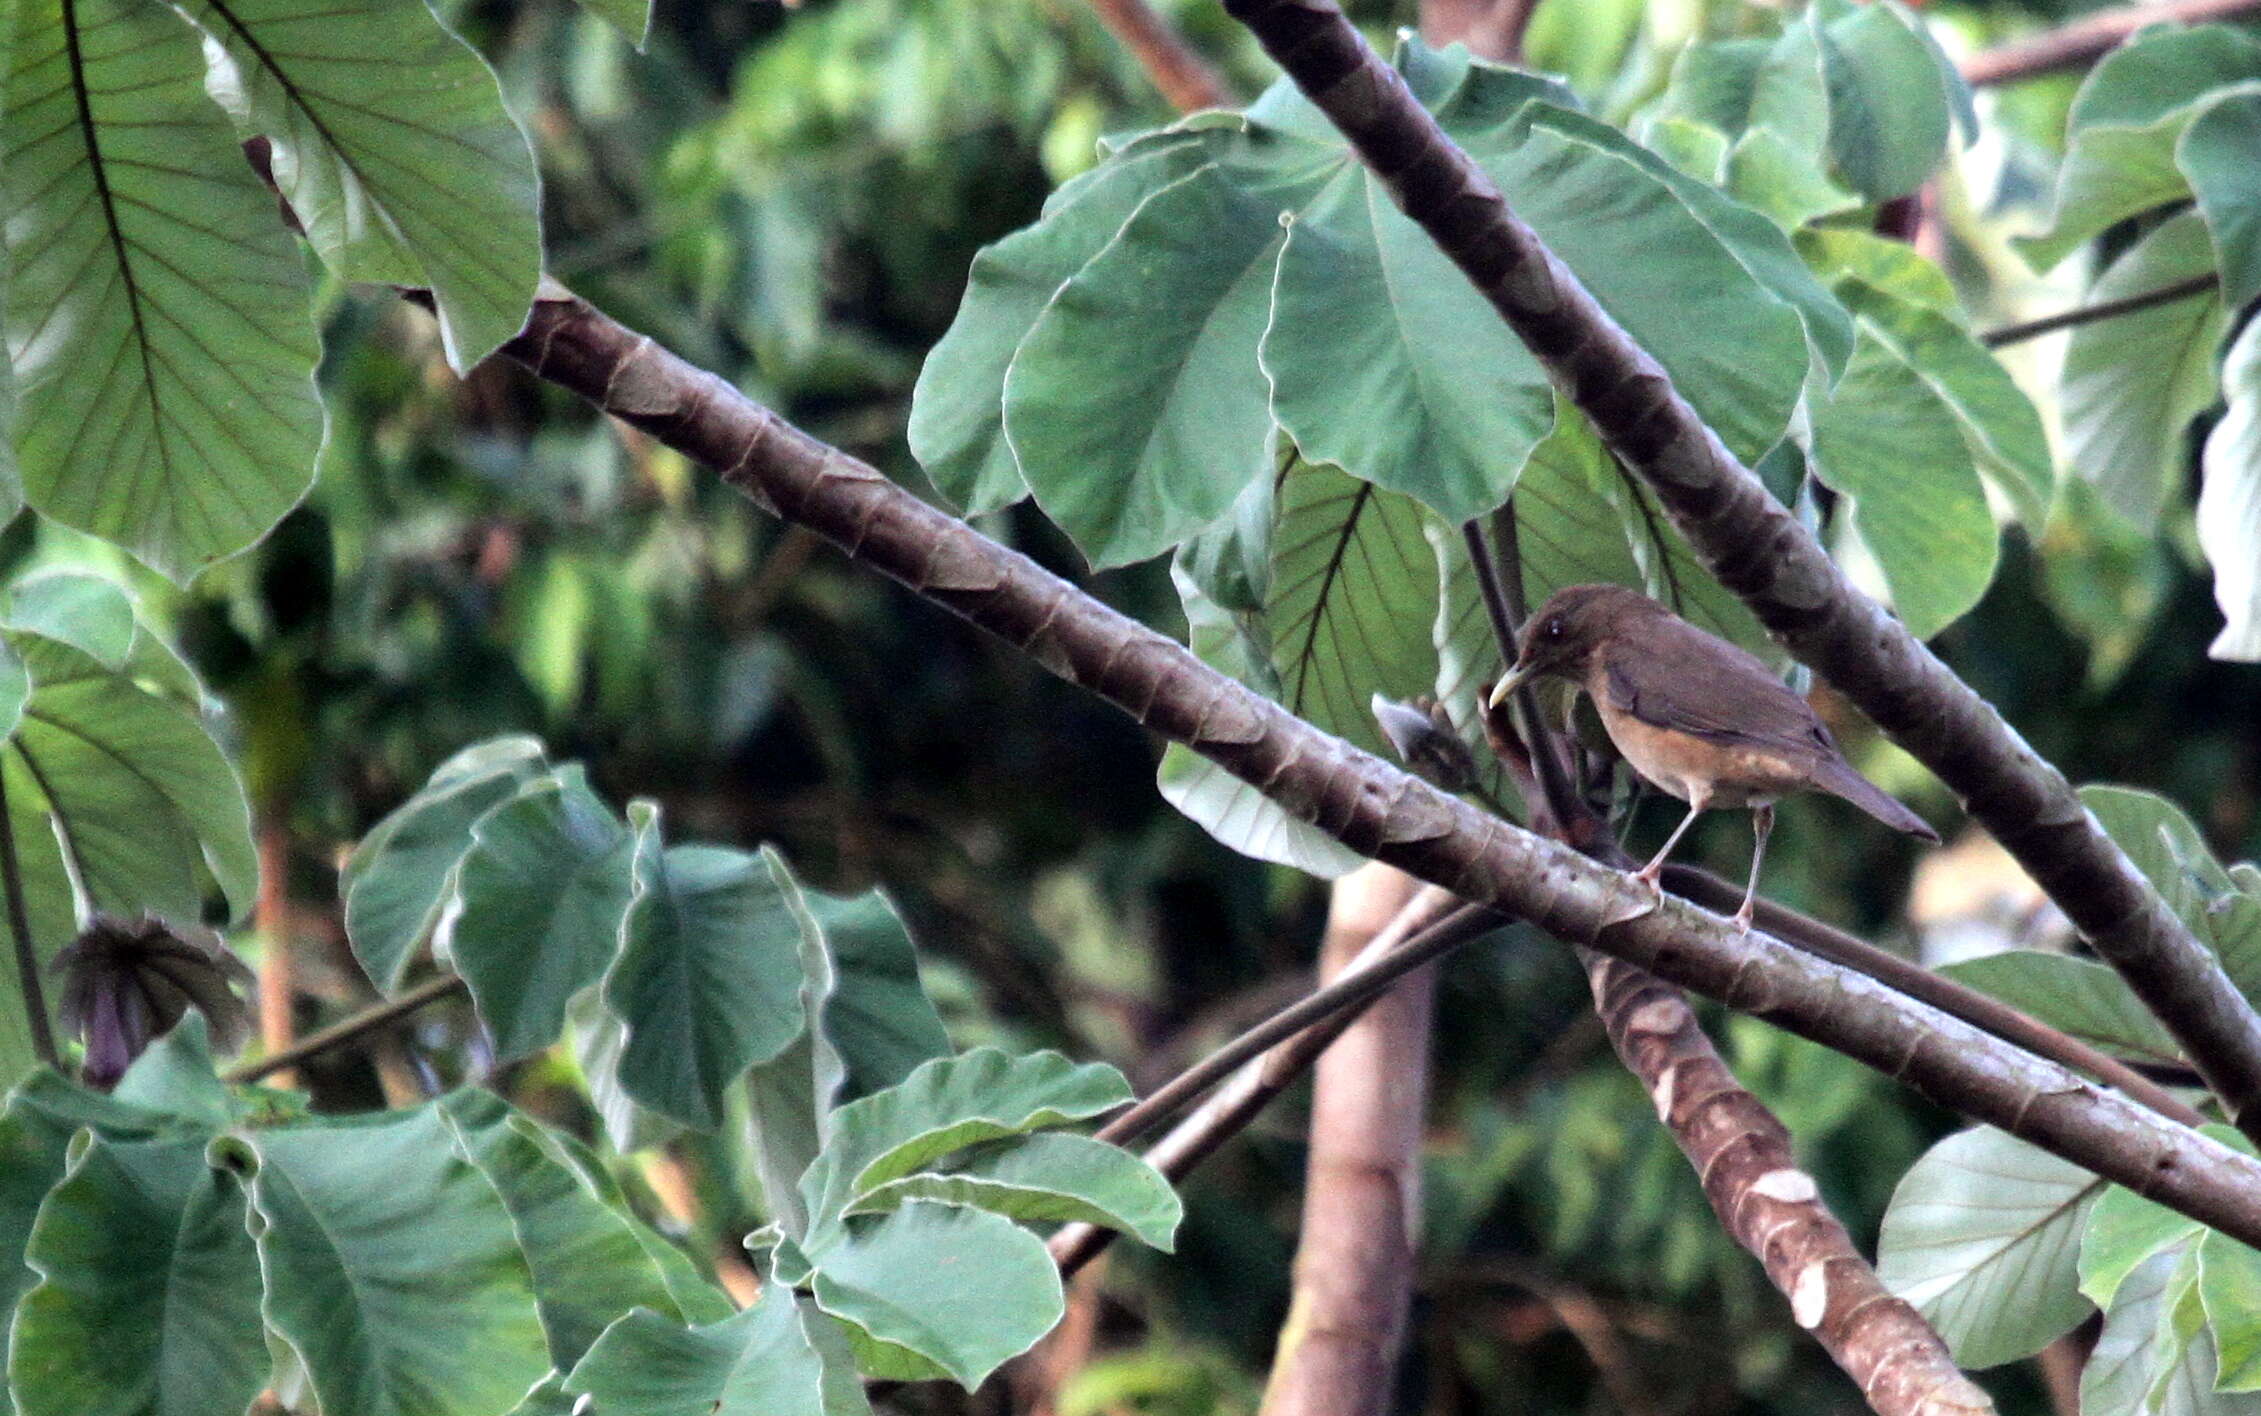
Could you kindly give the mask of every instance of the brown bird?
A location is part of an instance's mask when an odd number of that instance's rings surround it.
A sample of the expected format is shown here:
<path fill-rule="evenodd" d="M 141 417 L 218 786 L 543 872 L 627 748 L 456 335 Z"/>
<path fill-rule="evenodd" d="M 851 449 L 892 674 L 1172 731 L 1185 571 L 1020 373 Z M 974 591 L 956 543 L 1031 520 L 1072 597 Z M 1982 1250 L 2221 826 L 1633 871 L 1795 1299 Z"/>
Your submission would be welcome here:
<path fill-rule="evenodd" d="M 1896 830 L 1936 843 L 1940 838 L 1927 823 L 1854 770 L 1812 708 L 1751 653 L 1690 624 L 1653 599 L 1623 587 L 1593 583 L 1560 589 L 1527 620 L 1519 637 L 1517 662 L 1490 694 L 1494 706 L 1530 678 L 1552 675 L 1584 688 L 1617 750 L 1643 779 L 1691 805 L 1689 813 L 1637 877 L 1659 890 L 1663 862 L 1699 814 L 1712 807 L 1750 807 L 1754 814 L 1755 843 L 1749 883 L 1736 923 L 1747 932 L 1752 922 L 1756 887 L 1777 798 L 1800 790 L 1821 790 L 1841 797 Z"/>

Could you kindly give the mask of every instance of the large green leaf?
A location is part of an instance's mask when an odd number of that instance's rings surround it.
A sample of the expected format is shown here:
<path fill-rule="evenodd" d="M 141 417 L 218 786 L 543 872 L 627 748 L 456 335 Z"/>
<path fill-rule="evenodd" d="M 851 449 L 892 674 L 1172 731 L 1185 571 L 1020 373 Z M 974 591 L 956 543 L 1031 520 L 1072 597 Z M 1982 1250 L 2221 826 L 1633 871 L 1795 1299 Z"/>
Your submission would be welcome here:
<path fill-rule="evenodd" d="M 268 196 L 243 160 L 229 122 L 208 99 L 196 35 L 163 9 L 118 0 L 29 0 L 20 7 L 0 135 L 8 265 L 7 341 L 15 375 L 15 452 L 24 498 L 51 518 L 116 542 L 178 580 L 253 543 L 301 497 L 311 483 L 326 424 L 312 378 L 318 354 L 302 263 Z M 0 503 L 14 505 L 17 488 L 0 488 Z"/>
<path fill-rule="evenodd" d="M 610 1324 L 638 1305 L 683 1318 L 657 1263 L 633 1231 L 633 1218 L 611 1208 L 535 1121 L 517 1114 L 490 1092 L 468 1090 L 451 1093 L 437 1104 L 463 1155 L 480 1170 L 502 1199 L 529 1270 L 552 1361 L 559 1370 L 570 1370 Z"/>
<path fill-rule="evenodd" d="M 1819 28 L 1818 37 L 1830 111 L 1829 140 L 1837 174 L 1852 188 L 1873 200 L 1887 200 L 1916 190 L 1937 166 L 1946 150 L 1951 120 L 1949 78 L 1951 71 L 1919 34 L 1921 21 L 1891 3 L 1858 5 Z"/>
<path fill-rule="evenodd" d="M 516 794 L 524 784 L 547 770 L 541 743 L 529 737 L 504 737 L 462 751 L 435 770 L 425 787 L 376 825 L 350 856 L 339 879 L 347 935 L 364 969 L 383 992 L 397 989 L 416 951 L 436 924 L 453 888 L 454 872 L 472 844 L 471 827 L 487 812 Z"/>
<path fill-rule="evenodd" d="M 1278 261 L 1276 294 L 1260 351 L 1276 417 L 1304 455 L 1314 461 L 1359 469 L 1377 485 L 1417 498 L 1454 522 L 1482 515 L 1503 500 L 1519 462 L 1547 431 L 1553 409 L 1544 376 L 1533 356 L 1422 229 L 1400 211 L 1379 180 L 1363 165 L 1339 171 L 1291 225 Z"/>
<path fill-rule="evenodd" d="M 2122 976 L 2103 963 L 2062 954 L 2014 950 L 1942 966 L 1939 972 L 1991 995 L 2072 1036 L 2113 1054 L 2175 1066 L 2182 1063 L 2180 1048 L 2161 1022 L 2142 1004 Z"/>
<path fill-rule="evenodd" d="M 2053 266 L 2091 237 L 2119 220 L 2190 195 L 2189 181 L 2175 159 L 2178 143 L 2204 106 L 2227 87 L 2261 80 L 2261 42 L 2226 26 L 2205 26 L 2186 30 L 2158 29 L 2106 55 L 2088 74 L 2068 116 L 2069 148 L 2058 178 L 2055 206 L 2049 230 L 2014 243 L 2039 269 Z"/>
<path fill-rule="evenodd" d="M 1054 1051 L 1015 1057 L 990 1046 L 925 1063 L 901 1084 L 841 1107 L 831 1117 L 831 1140 L 799 1182 L 815 1236 L 829 1236 L 840 1217 L 879 1186 L 913 1173 L 958 1149 L 1094 1116 L 1131 1098 L 1130 1088 L 1118 1072 L 1103 1064 L 1075 1064 Z M 812 1257 L 823 1247 L 825 1237 L 811 1237 Z"/>
<path fill-rule="evenodd" d="M 1065 1308 L 1059 1272 L 1041 1240 L 1010 1221 L 985 1211 L 913 1199 L 885 1216 L 850 1220 L 842 1237 L 820 1259 L 812 1287 L 817 1306 L 886 1344 L 909 1350 L 972 1390 L 1007 1360 L 1029 1349 L 1058 1322 Z"/>
<path fill-rule="evenodd" d="M 2200 1233 L 2203 1227 L 2197 1222 L 2115 1185 L 2106 1188 L 2090 1211 L 2081 1243 L 2078 1265 L 2080 1291 L 2096 1305 L 2108 1310 L 2115 1306 L 2122 1284 L 2153 1256 Z"/>
<path fill-rule="evenodd" d="M 536 171 L 528 141 L 504 106 L 496 80 L 479 56 L 423 5 L 380 0 L 174 0 L 216 49 L 213 92 L 244 129 L 270 138 L 274 180 L 324 261 L 345 279 L 429 288 L 433 292 L 448 362 L 463 373 L 522 328 L 533 299 L 541 264 Z"/>
<path fill-rule="evenodd" d="M 2261 1406 L 2251 1397 L 2217 1397 L 2212 1390 L 2218 1365 L 2211 1335 L 2206 1332 L 2197 1285 L 2196 1246 L 2185 1244 L 2154 1256 L 2131 1276 L 2105 1317 L 2104 1328 L 2081 1376 L 2080 1400 L 2083 1416 L 2252 1416 Z"/>
<path fill-rule="evenodd" d="M 1975 605 L 1991 580 L 1999 554 L 1998 535 L 1959 417 L 1929 376 L 1889 334 L 1864 315 L 1859 342 L 1843 379 L 1812 415 L 1811 452 L 1815 474 L 1850 502 L 1850 521 L 1881 568 L 1895 611 L 1919 639 L 1931 636 Z"/>
<path fill-rule="evenodd" d="M 2177 162 L 2187 176 L 2212 240 L 2226 305 L 2242 309 L 2261 293 L 2261 180 L 2255 173 L 2254 154 L 2261 151 L 2261 62 L 2256 62 L 2256 81 L 2203 106 L 2177 146 Z"/>
<path fill-rule="evenodd" d="M 41 1208 L 26 1257 L 44 1277 L 17 1309 L 8 1378 L 22 1416 L 239 1416 L 265 1384 L 269 1363 L 260 1316 L 261 1276 L 235 1174 L 206 1164 L 204 1143 L 195 1139 L 115 1142 L 93 1137 Z"/>
<path fill-rule="evenodd" d="M 875 889 L 848 898 L 802 889 L 799 897 L 831 961 L 836 980 L 821 1009 L 819 1026 L 846 1066 L 845 1095 L 859 1096 L 899 1083 L 924 1062 L 952 1051 L 947 1032 L 922 983 L 913 941 L 887 896 Z M 784 874 L 783 860 L 771 856 L 772 870 Z"/>
<path fill-rule="evenodd" d="M 493 1416 L 514 1406 L 550 1368 L 547 1343 L 524 1254 L 502 1202 L 482 1174 L 459 1156 L 438 1109 L 428 1107 L 366 1123 L 259 1132 L 251 1141 L 259 1162 L 253 1185 L 268 1323 L 297 1354 L 325 1416 Z"/>
<path fill-rule="evenodd" d="M 2073 472 L 2095 484 L 2107 504 L 2141 528 L 2151 528 L 2172 491 L 2182 485 L 2188 424 L 2216 398 L 2214 355 L 2224 324 L 2219 292 L 2206 293 L 2077 327 L 2066 348 L 2060 390 L 2067 455 Z M 2214 254 L 2201 217 L 2186 211 L 2149 233 L 2097 279 L 2090 300 L 2101 303 L 2154 291 L 2214 270 Z"/>
<path fill-rule="evenodd" d="M 589 1416 L 826 1416 L 823 1361 L 805 1329 L 801 1300 L 783 1284 L 768 1283 L 753 1306 L 709 1327 L 689 1328 L 649 1310 L 634 1311 L 612 1324 L 569 1375 L 565 1390 L 586 1399 Z"/>
<path fill-rule="evenodd" d="M 631 833 L 588 787 L 578 767 L 569 767 L 526 784 L 516 796 L 485 813 L 470 827 L 471 847 L 456 870 L 456 892 L 461 905 L 443 932 L 444 951 L 465 980 L 493 1039 L 498 1059 L 514 1059 L 543 1049 L 558 1039 L 571 997 L 601 976 L 620 944 L 623 919 L 633 892 Z"/>
<path fill-rule="evenodd" d="M 1046 219 L 983 250 L 973 260 L 966 293 L 952 325 L 928 355 L 914 394 L 908 432 L 911 449 L 939 488 L 969 515 L 990 511 L 1026 496 L 1029 491 L 1004 435 L 1003 398 L 1008 368 L 1020 343 L 1059 289 L 1117 232 L 1146 198 L 1206 161 L 1206 149 L 1190 134 L 1164 133 L 1131 144 L 1113 160 L 1059 189 L 1046 204 Z"/>
<path fill-rule="evenodd" d="M 987 1211 L 1024 1223 L 1086 1222 L 1130 1233 L 1154 1247 L 1168 1251 L 1183 1208 L 1166 1179 L 1142 1158 L 1116 1146 L 1073 1134 L 1035 1134 L 987 1144 L 967 1154 L 962 1163 L 944 1170 L 915 1172 L 876 1188 L 855 1204 L 856 1213 L 885 1212 L 911 1199 L 928 1199 Z"/>
<path fill-rule="evenodd" d="M 2232 346 L 2222 372 L 2228 408 L 2209 433 L 2201 456 L 2202 484 L 2198 502 L 2197 535 L 2213 571 L 2214 596 L 2226 623 L 2208 651 L 2213 658 L 2247 661 L 2261 660 L 2261 321 L 2250 322 Z"/>
<path fill-rule="evenodd" d="M 1883 1222 L 1878 1249 L 1878 1274 L 1893 1292 L 1916 1306 L 1935 1325 L 1961 1365 L 1982 1368 L 2030 1355 L 2075 1325 L 2088 1310 L 2076 1287 L 2078 1254 L 2086 1214 L 2104 1183 L 2081 1169 L 1989 1127 L 1952 1135 L 1932 1148 L 1900 1181 Z"/>
<path fill-rule="evenodd" d="M 133 1061 L 112 1090 L 113 1099 L 173 1119 L 185 1126 L 217 1132 L 237 1124 L 246 1110 L 245 1104 L 216 1073 L 206 1020 L 200 1012 L 191 1011 Z"/>
<path fill-rule="evenodd" d="M 628 1030 L 617 1073 L 629 1094 L 651 1110 L 696 1129 L 712 1130 L 722 1122 L 723 1093 L 755 1065 L 778 1056 L 801 1031 L 799 929 L 784 887 L 763 858 L 713 846 L 662 847 L 655 815 L 638 822 L 634 850 L 635 895 L 625 917 L 621 949 L 603 983 L 606 1007 Z"/>
<path fill-rule="evenodd" d="M 2194 822 L 2173 803 L 2148 791 L 2093 784 L 2080 790 L 2082 802 L 2194 934 L 2212 947 L 2231 979 L 2250 997 L 2261 996 L 2261 896 L 2240 887 L 2240 881 L 2216 862 Z"/>
<path fill-rule="evenodd" d="M 258 868 L 243 791 L 231 765 L 193 712 L 157 696 L 74 646 L 25 631 L 7 631 L 6 638 L 31 677 L 32 692 L 6 753 L 11 811 L 19 801 L 52 823 L 51 828 L 89 902 L 97 909 L 134 917 L 145 910 L 186 920 L 200 917 L 204 895 L 195 873 L 199 862 L 209 869 L 235 911 L 247 910 L 256 890 Z M 41 862 L 27 873 L 27 891 L 52 889 L 44 848 L 19 827 L 16 840 Z"/>
<path fill-rule="evenodd" d="M 1100 567 L 1123 564 L 1156 555 L 1219 516 L 1264 465 L 1271 418 L 1256 348 L 1270 316 L 1274 266 L 1284 241 L 1277 203 L 1268 203 L 1210 162 L 1149 196 L 1110 241 L 1061 286 L 1018 347 L 1005 377 L 1003 402 L 1006 437 L 1038 503 Z"/>

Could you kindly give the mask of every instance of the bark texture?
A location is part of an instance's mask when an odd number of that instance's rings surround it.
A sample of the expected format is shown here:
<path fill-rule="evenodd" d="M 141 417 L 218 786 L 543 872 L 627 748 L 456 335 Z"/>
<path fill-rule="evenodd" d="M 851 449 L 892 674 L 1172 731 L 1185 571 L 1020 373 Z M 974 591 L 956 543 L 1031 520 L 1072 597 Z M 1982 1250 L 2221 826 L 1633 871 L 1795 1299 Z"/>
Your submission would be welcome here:
<path fill-rule="evenodd" d="M 1789 1299 L 1794 1320 L 1810 1332 L 1856 1383 L 1879 1416 L 1963 1416 L 1995 1409 L 1989 1397 L 1958 1370 L 1940 1337 L 1910 1305 L 1888 1293 L 1841 1224 L 1820 1199 L 1815 1181 L 1796 1164 L 1787 1128 L 1728 1072 L 1682 995 L 1618 961 L 1584 950 L 1589 979 L 1612 1046 L 1649 1092 L 1658 1112 L 1698 1174 L 1707 1197 L 1728 1233 L 1760 1260 L 1770 1280 Z"/>
<path fill-rule="evenodd" d="M 681 360 L 552 284 L 546 286 L 526 330 L 504 348 L 510 357 L 711 468 L 766 508 L 813 529 L 847 553 L 1023 650 L 1048 669 L 1204 755 L 1357 852 L 1387 862 L 1465 899 L 1501 909 L 1855 1057 L 1959 1112 L 2008 1131 L 2249 1243 L 2261 1245 L 2261 1164 L 2070 1072 L 1864 978 L 1673 899 L 1645 911 L 1650 895 L 1622 874 L 1480 811 L 1313 727 L 1203 664 L 1189 652 L 899 488 L 872 468 L 800 431 L 716 377 Z"/>
<path fill-rule="evenodd" d="M 1416 1267 L 1421 1146 L 1425 1128 L 1434 966 L 1415 971 L 1379 998 L 1320 1056 L 1316 1069 L 1302 1217 L 1292 1279 L 1292 1298 L 1261 1408 L 1262 1416 L 1378 1416 L 1389 1409 Z M 1387 866 L 1368 865 L 1335 882 L 1321 958 L 1322 977 L 1338 977 L 1418 894 L 1421 882 Z"/>
<path fill-rule="evenodd" d="M 1311 100 L 1337 125 L 1406 211 L 1468 275 L 1593 423 L 1614 454 L 1649 485 L 1711 572 L 1744 600 L 1773 634 L 1945 781 L 2172 1031 L 2241 1128 L 2261 1139 L 2261 1017 L 2085 809 L 2062 774 L 2036 754 L 1990 705 L 1850 581 L 1811 535 L 1726 448 L 1647 355 L 1508 206 L 1495 184 L 1439 129 L 1396 72 L 1367 45 L 1331 0 L 1223 0 Z"/>

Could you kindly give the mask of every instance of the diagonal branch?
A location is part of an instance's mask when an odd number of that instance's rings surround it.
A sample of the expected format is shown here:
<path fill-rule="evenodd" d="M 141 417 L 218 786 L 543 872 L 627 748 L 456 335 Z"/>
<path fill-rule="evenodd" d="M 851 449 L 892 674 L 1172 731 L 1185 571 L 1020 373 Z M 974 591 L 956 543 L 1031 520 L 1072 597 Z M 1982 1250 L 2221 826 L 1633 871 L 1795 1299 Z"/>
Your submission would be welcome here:
<path fill-rule="evenodd" d="M 2167 0 L 2163 3 L 2144 4 L 2097 12 L 2075 22 L 1971 56 L 1959 66 L 1967 82 L 1977 86 L 2012 82 L 2085 65 L 2107 53 L 2145 25 L 2166 22 L 2195 24 L 2261 12 L 2261 0 Z"/>
<path fill-rule="evenodd" d="M 1181 113 L 1235 106 L 1237 100 L 1219 74 L 1147 0 L 1088 0 L 1093 12 L 1141 65 L 1158 90 Z"/>
<path fill-rule="evenodd" d="M 1223 0 L 1311 100 L 1329 116 L 1406 211 L 1464 271 L 1585 413 L 1621 462 L 1646 482 L 1710 570 L 1745 601 L 1772 633 L 1944 780 L 2171 1030 L 2239 1125 L 2261 1138 L 2261 1017 L 2084 807 L 2060 772 L 2039 757 L 1986 702 L 1846 577 L 1813 536 L 1720 441 L 1648 356 L 1507 205 L 1495 184 L 1448 138 L 1330 0 Z"/>
<path fill-rule="evenodd" d="M 1636 914 L 1649 896 L 1624 875 L 1492 817 L 1321 731 L 1203 664 L 1188 651 L 911 495 L 865 464 L 801 432 L 712 374 L 699 370 L 554 286 L 546 284 L 526 330 L 503 348 L 506 355 L 710 468 L 767 509 L 816 531 L 848 554 L 1030 654 L 1040 664 L 1208 758 L 1346 845 L 1463 897 L 1516 915 L 1866 1062 L 1948 1107 L 2007 1131 L 2249 1243 L 2261 1244 L 2261 1163 L 1886 987 L 1676 900 Z"/>

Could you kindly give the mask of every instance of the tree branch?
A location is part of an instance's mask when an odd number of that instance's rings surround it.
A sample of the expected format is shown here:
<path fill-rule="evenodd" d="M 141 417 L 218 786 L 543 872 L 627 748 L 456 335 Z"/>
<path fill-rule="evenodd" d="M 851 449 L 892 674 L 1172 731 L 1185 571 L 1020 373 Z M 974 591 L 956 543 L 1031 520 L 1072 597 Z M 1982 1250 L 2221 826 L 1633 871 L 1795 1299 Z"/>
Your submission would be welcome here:
<path fill-rule="evenodd" d="M 2067 25 L 1971 56 L 1960 65 L 1965 80 L 1975 86 L 2008 83 L 2085 65 L 2112 50 L 2142 26 L 2169 21 L 2191 24 L 2261 13 L 2261 0 L 2169 0 L 2165 3 L 2140 5 L 2094 13 Z"/>
<path fill-rule="evenodd" d="M 1220 76 L 1169 21 L 1155 11 L 1146 0 L 1088 0 L 1092 10 L 1141 65 L 1158 90 L 1181 113 L 1235 106 L 1238 101 Z"/>
<path fill-rule="evenodd" d="M 222 1080 L 232 1084 L 250 1083 L 295 1066 L 312 1057 L 356 1039 L 408 1015 L 430 1003 L 466 991 L 466 985 L 458 975 L 442 975 L 312 1033 L 288 1047 L 222 1074 Z"/>
<path fill-rule="evenodd" d="M 1722 443 L 1673 387 L 1661 366 L 1629 337 L 1507 204 L 1492 180 L 1452 143 L 1330 0 L 1221 0 L 1338 127 L 1407 211 L 1464 271 L 1585 413 L 1618 459 L 1647 483 L 1705 564 L 1788 647 L 1944 780 L 2170 1029 L 2241 1127 L 2261 1138 L 2261 1017 L 2091 816 L 2061 774 L 2032 751 L 1986 702 L 1846 577 L 1814 537 Z"/>
<path fill-rule="evenodd" d="M 1435 969 L 1424 967 L 1378 998 L 1316 1061 L 1302 1215 L 1292 1273 L 1292 1297 L 1260 1408 L 1261 1416 L 1377 1416 L 1388 1409 L 1412 1294 L 1419 1226 L 1421 1145 L 1425 1130 Z M 1321 961 L 1323 974 L 1340 974 L 1423 891 L 1419 882 L 1386 866 L 1370 865 L 1336 880 Z"/>
<path fill-rule="evenodd" d="M 1953 1109 L 1999 1127 L 2245 1241 L 2261 1245 L 2261 1163 L 1882 985 L 1669 898 L 1656 908 L 1629 878 L 1484 813 L 1313 727 L 1200 662 L 1190 652 L 902 490 L 871 467 L 806 435 L 713 375 L 697 369 L 554 286 L 546 285 L 525 331 L 504 347 L 508 356 L 700 462 L 771 511 L 814 529 L 848 554 L 1030 654 L 1037 662 L 1208 758 L 1357 852 L 1385 861 L 1471 901 L 1504 910 L 1862 1060 Z"/>
<path fill-rule="evenodd" d="M 2001 327 L 1981 333 L 1978 340 L 1988 348 L 1998 348 L 2039 337 L 2069 327 L 2109 319 L 2202 294 L 2219 287 L 2218 273 L 2209 272 L 2167 286 L 2117 299 L 2074 308 L 2030 321 Z"/>

